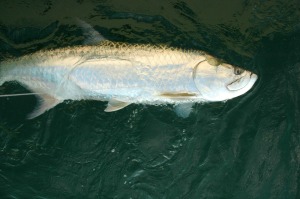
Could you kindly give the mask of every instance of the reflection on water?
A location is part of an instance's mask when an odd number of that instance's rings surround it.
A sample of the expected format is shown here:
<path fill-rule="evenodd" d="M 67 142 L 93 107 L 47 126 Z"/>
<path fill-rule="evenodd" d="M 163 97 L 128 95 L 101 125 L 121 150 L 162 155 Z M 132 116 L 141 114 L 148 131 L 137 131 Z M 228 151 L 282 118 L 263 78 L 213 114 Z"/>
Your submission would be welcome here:
<path fill-rule="evenodd" d="M 298 198 L 299 159 L 299 127 L 300 55 L 299 2 L 295 0 L 288 1 L 278 0 L 270 2 L 254 1 L 233 1 L 229 2 L 211 1 L 168 1 L 153 3 L 145 1 L 128 2 L 124 1 L 103 1 L 103 3 L 67 0 L 62 2 L 54 1 L 43 1 L 30 3 L 15 1 L 2 1 L 0 7 L 0 56 L 1 60 L 34 52 L 41 49 L 57 48 L 72 45 L 81 45 L 84 39 L 81 30 L 74 21 L 76 17 L 84 20 L 91 24 L 108 39 L 132 43 L 160 43 L 172 46 L 204 50 L 223 59 L 232 64 L 259 73 L 260 79 L 252 91 L 245 95 L 223 103 L 197 104 L 190 118 L 184 119 L 178 118 L 170 106 L 155 106 L 133 105 L 114 113 L 103 113 L 105 103 L 93 101 L 69 101 L 59 105 L 45 114 L 33 120 L 24 120 L 25 116 L 36 105 L 36 99 L 31 96 L 0 99 L 0 195 L 6 198 L 217 198 Z M 1 87 L 0 94 L 26 92 L 19 84 L 9 83 Z"/>

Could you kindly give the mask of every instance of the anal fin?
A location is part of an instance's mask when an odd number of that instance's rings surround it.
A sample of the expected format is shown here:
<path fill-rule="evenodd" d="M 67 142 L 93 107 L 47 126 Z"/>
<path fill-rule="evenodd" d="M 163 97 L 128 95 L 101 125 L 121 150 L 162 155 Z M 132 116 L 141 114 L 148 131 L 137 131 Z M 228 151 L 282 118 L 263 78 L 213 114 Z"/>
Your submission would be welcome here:
<path fill-rule="evenodd" d="M 111 101 L 110 99 L 107 105 L 107 108 L 103 111 L 107 112 L 111 112 L 119 110 L 129 105 L 131 103 L 120 101 L 115 99 L 111 99 Z"/>
<path fill-rule="evenodd" d="M 38 104 L 34 111 L 30 113 L 27 117 L 27 119 L 32 119 L 39 116 L 48 110 L 54 107 L 58 104 L 61 103 L 61 100 L 59 100 L 49 95 L 45 94 L 39 94 L 41 95 L 37 95 L 38 99 Z"/>

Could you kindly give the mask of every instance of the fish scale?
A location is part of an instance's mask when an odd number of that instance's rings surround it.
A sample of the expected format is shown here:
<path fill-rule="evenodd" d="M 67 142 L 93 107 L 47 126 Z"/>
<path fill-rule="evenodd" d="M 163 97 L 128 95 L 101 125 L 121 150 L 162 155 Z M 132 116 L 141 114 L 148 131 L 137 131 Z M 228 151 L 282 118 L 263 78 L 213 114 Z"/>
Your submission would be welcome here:
<path fill-rule="evenodd" d="M 65 100 L 76 100 L 91 99 L 105 101 L 109 101 L 107 111 L 113 111 L 118 110 L 132 103 L 157 104 L 183 104 L 210 101 L 223 101 L 241 95 L 251 88 L 256 80 L 256 75 L 247 71 L 243 76 L 234 74 L 234 67 L 230 65 L 219 65 L 218 70 L 206 60 L 207 55 L 201 51 L 180 49 L 157 45 L 157 46 L 120 43 L 116 42 L 104 41 L 99 45 L 70 47 L 58 49 L 41 51 L 18 58 L 5 61 L 0 64 L 0 83 L 7 81 L 17 81 L 35 94 L 40 92 L 41 104 L 37 111 L 31 114 L 31 118 L 35 117 Z M 243 88 L 237 91 L 228 91 L 227 85 L 236 88 Z M 240 79 L 243 84 L 239 86 Z M 212 58 L 208 57 L 210 62 Z"/>

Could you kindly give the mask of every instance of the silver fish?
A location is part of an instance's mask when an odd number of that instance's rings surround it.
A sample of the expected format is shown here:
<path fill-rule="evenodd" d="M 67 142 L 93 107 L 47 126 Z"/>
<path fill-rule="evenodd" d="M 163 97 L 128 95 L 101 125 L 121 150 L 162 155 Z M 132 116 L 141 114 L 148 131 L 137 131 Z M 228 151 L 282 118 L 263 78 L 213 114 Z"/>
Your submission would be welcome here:
<path fill-rule="evenodd" d="M 165 104 L 174 104 L 178 116 L 186 117 L 190 114 L 193 104 L 199 102 L 211 102 L 227 100 L 242 95 L 251 89 L 257 79 L 257 75 L 249 71 L 224 63 L 213 57 L 201 51 L 172 48 L 162 46 L 140 45 L 132 45 L 104 40 L 99 45 L 71 47 L 37 52 L 32 54 L 0 63 L 0 85 L 8 81 L 16 81 L 37 95 L 40 100 L 39 106 L 27 118 L 35 118 L 65 100 L 83 100 L 90 99 L 95 100 L 108 101 L 106 112 L 116 111 L 125 107 L 132 103 L 156 105 Z"/>

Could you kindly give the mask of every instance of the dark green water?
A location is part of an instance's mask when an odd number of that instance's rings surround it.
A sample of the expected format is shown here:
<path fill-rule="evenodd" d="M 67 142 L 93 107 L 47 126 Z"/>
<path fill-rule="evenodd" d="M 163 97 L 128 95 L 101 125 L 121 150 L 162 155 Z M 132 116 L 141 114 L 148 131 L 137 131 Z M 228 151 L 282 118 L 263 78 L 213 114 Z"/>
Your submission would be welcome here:
<path fill-rule="evenodd" d="M 188 199 L 209 198 L 261 199 L 270 198 L 300 198 L 300 60 L 300 2 L 296 0 L 251 1 L 245 0 L 222 1 L 212 0 L 165 1 L 129 0 L 118 1 L 54 0 L 36 1 L 0 0 L 0 60 L 24 55 L 38 50 L 83 44 L 84 38 L 80 28 L 73 21 L 77 17 L 91 24 L 109 40 L 133 43 L 165 44 L 171 46 L 204 50 L 233 64 L 255 72 L 260 76 L 259 80 L 251 91 L 245 95 L 223 103 L 198 104 L 190 117 L 186 119 L 178 118 L 173 111 L 171 106 L 156 106 L 133 105 L 114 113 L 103 113 L 106 103 L 94 101 L 67 101 L 35 119 L 26 121 L 25 116 L 34 108 L 36 101 L 32 96 L 0 99 L 0 199 L 27 198 L 42 199 L 67 198 L 143 198 L 165 199 L 184 198 Z M 0 88 L 1 94 L 24 92 L 24 88 L 16 84 L 8 83 Z"/>

